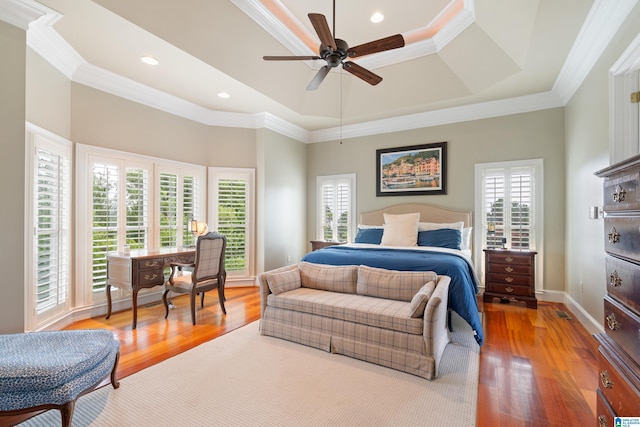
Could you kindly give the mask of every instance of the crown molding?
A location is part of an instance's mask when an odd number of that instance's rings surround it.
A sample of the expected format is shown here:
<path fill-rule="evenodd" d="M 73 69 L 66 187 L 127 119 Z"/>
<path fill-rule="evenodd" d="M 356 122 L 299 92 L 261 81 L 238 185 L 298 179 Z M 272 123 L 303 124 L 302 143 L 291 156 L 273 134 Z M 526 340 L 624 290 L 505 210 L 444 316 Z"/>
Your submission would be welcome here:
<path fill-rule="evenodd" d="M 1 20 L 26 31 L 29 27 L 29 24 L 50 13 L 55 13 L 53 10 L 33 0 L 4 0 L 0 2 L 0 20 Z"/>
<path fill-rule="evenodd" d="M 639 0 L 596 0 L 592 6 L 582 27 L 558 76 L 552 90 L 559 95 L 565 104 L 569 101 L 586 77 L 631 11 Z"/>

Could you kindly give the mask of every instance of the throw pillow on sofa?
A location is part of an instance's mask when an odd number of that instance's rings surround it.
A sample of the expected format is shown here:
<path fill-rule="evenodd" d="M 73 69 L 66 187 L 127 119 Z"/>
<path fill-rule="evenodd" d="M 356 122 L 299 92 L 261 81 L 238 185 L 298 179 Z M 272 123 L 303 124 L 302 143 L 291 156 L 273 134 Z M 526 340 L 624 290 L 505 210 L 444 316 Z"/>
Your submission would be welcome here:
<path fill-rule="evenodd" d="M 299 288 L 301 287 L 300 275 L 298 269 L 294 269 L 280 273 L 271 274 L 267 276 L 267 283 L 271 292 L 276 295 L 284 292 Z"/>
<path fill-rule="evenodd" d="M 410 305 L 411 311 L 412 309 L 411 317 L 414 318 L 422 317 L 424 315 L 424 311 L 428 301 L 435 289 L 436 285 L 434 281 L 430 281 L 423 286 L 415 295 L 412 299 Z"/>
<path fill-rule="evenodd" d="M 403 301 L 410 302 L 415 294 L 428 282 L 437 280 L 437 274 L 432 271 L 400 271 L 383 269 L 361 265 L 358 269 L 357 290 L 356 294 Z"/>
<path fill-rule="evenodd" d="M 358 271 L 358 266 L 336 266 L 316 264 L 307 262 L 299 262 L 298 267 L 300 274 L 301 287 L 305 287 L 322 290 L 345 293 L 355 294 Z"/>

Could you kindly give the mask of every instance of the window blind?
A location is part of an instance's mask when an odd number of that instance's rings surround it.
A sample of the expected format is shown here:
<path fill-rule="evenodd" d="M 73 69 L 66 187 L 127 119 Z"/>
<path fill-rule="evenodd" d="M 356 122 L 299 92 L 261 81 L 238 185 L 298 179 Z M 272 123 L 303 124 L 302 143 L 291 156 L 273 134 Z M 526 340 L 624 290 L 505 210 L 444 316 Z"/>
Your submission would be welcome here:
<path fill-rule="evenodd" d="M 147 170 L 139 168 L 126 168 L 126 243 L 133 249 L 140 249 L 148 247 L 149 231 L 149 206 L 148 202 L 149 188 L 149 174 Z"/>
<path fill-rule="evenodd" d="M 217 228 L 219 233 L 224 234 L 227 238 L 227 243 L 225 261 L 225 268 L 229 271 L 240 271 L 244 272 L 247 268 L 247 237 L 248 223 L 247 212 L 249 192 L 248 182 L 243 179 L 220 178 L 217 183 L 218 206 L 217 219 Z"/>
<path fill-rule="evenodd" d="M 318 237 L 323 240 L 342 241 L 350 241 L 353 221 L 355 196 L 355 176 L 351 175 L 318 177 L 319 209 L 318 216 L 319 220 L 318 229 L 319 230 Z"/>
<path fill-rule="evenodd" d="M 118 166 L 101 163 L 93 163 L 92 168 L 93 181 L 92 196 L 93 215 L 92 220 L 92 282 L 94 291 L 102 289 L 106 286 L 107 274 L 107 252 L 116 251 L 118 242 L 118 227 L 119 171 Z"/>
<path fill-rule="evenodd" d="M 160 176 L 160 236 L 160 247 L 173 247 L 177 246 L 177 218 L 178 196 L 178 178 L 177 174 L 165 173 L 161 173 Z"/>

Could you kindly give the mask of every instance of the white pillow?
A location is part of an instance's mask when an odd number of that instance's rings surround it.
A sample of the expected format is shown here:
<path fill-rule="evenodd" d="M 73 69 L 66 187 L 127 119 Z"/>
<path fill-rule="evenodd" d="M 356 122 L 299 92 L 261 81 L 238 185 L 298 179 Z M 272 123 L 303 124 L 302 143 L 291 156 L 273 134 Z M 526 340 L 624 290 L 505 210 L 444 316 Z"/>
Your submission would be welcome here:
<path fill-rule="evenodd" d="M 385 221 L 383 234 L 381 241 L 381 246 L 417 246 L 418 225 L 420 214 L 418 213 L 398 215 L 384 213 L 384 217 Z"/>
<path fill-rule="evenodd" d="M 358 224 L 357 227 L 359 229 L 380 229 L 384 227 L 381 225 L 372 225 Z"/>
<path fill-rule="evenodd" d="M 461 242 L 461 250 L 470 250 L 471 248 L 471 243 L 472 227 L 466 227 L 462 229 Z"/>
<path fill-rule="evenodd" d="M 464 222 L 460 221 L 461 222 L 449 223 L 439 223 L 419 222 L 419 231 L 428 231 L 448 228 L 458 230 L 462 233 L 464 225 Z"/>

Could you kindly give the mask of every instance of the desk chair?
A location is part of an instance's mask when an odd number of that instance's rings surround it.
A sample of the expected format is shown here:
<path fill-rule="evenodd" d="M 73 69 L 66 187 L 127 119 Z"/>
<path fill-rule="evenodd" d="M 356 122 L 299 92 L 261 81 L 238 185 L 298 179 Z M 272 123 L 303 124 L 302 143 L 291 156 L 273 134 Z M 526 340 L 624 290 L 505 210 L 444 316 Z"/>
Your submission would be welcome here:
<path fill-rule="evenodd" d="M 226 245 L 226 236 L 214 232 L 210 232 L 202 236 L 198 236 L 195 263 L 191 264 L 177 263 L 171 263 L 171 274 L 169 279 L 166 283 L 162 297 L 166 312 L 165 319 L 169 316 L 169 303 L 167 297 L 169 291 L 190 295 L 192 325 L 196 325 L 195 308 L 195 298 L 198 293 L 201 297 L 201 309 L 204 305 L 204 296 L 206 292 L 217 288 L 220 306 L 224 314 L 226 315 L 224 289 L 226 274 L 224 266 Z M 191 275 L 177 275 L 178 270 L 182 267 L 194 267 Z"/>

